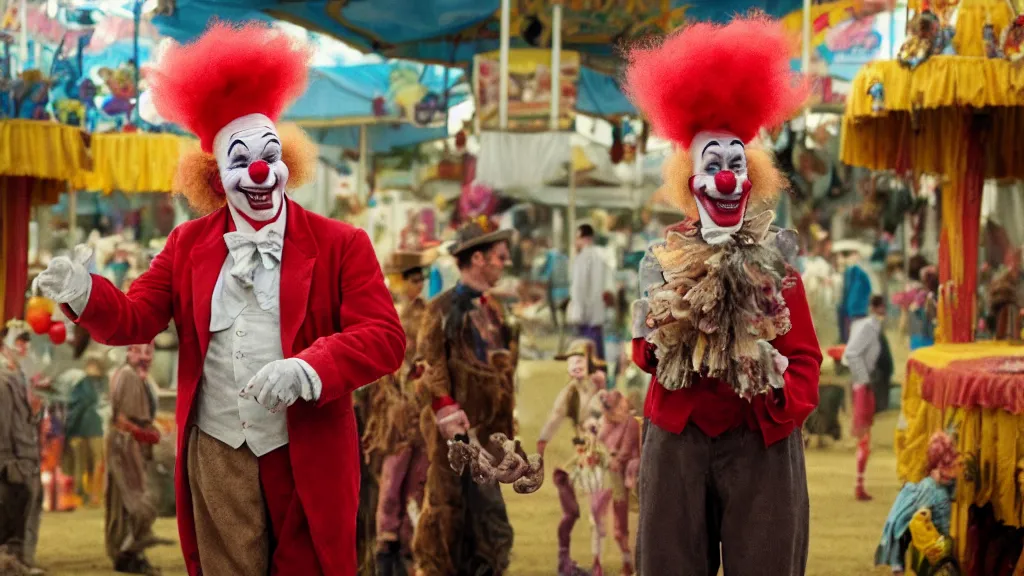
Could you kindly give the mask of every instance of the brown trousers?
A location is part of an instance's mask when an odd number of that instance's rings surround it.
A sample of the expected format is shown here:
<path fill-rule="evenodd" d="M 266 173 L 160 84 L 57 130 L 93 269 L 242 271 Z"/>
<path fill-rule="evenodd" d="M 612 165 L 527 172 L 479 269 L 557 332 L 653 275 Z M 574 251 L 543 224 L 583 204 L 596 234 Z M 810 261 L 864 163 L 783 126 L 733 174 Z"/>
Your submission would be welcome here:
<path fill-rule="evenodd" d="M 322 574 L 302 505 L 294 488 L 288 448 L 284 446 L 257 458 L 246 445 L 234 449 L 194 427 L 190 433 L 187 451 L 187 471 L 193 503 L 197 541 L 203 574 L 210 576 L 232 575 L 257 576 L 318 576 Z"/>
<path fill-rule="evenodd" d="M 744 427 L 730 431 L 717 438 L 710 438 L 692 424 L 677 436 L 645 422 L 639 486 L 640 512 L 637 542 L 637 563 L 641 576 L 716 576 L 723 565 L 725 576 L 802 576 L 805 572 L 808 549 L 809 506 L 802 438 L 797 430 L 786 439 L 766 448 L 761 435 Z"/>

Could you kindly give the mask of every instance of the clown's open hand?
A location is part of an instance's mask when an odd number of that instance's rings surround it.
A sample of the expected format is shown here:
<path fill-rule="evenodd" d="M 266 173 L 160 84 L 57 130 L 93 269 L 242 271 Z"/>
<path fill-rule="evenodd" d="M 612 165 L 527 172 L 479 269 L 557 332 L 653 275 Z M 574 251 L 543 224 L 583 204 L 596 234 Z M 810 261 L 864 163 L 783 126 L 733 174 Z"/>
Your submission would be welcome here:
<path fill-rule="evenodd" d="M 307 401 L 315 401 L 320 396 L 320 380 L 309 366 L 296 358 L 272 361 L 265 366 L 254 376 L 240 393 L 242 398 L 252 398 L 271 412 L 277 412 L 291 405 L 300 398 Z"/>
<path fill-rule="evenodd" d="M 33 282 L 33 292 L 37 292 L 50 299 L 60 304 L 68 304 L 76 314 L 80 314 L 87 304 L 91 285 L 91 278 L 87 269 L 92 255 L 92 250 L 84 245 L 78 245 L 74 249 L 71 257 L 65 256 L 59 256 L 52 259 L 45 270 L 39 274 Z"/>

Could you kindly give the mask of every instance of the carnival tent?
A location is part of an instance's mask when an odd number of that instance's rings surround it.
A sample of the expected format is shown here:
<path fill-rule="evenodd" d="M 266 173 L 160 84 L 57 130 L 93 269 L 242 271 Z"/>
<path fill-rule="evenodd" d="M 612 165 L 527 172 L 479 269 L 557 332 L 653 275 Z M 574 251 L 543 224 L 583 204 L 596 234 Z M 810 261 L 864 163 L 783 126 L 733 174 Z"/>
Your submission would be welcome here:
<path fill-rule="evenodd" d="M 28 275 L 28 251 L 30 212 L 33 206 L 54 203 L 67 186 L 67 182 L 91 166 L 84 135 L 78 128 L 53 122 L 26 120 L 0 120 L 0 302 L 4 319 L 22 317 Z"/>
<path fill-rule="evenodd" d="M 974 510 L 990 506 L 996 521 L 1013 528 L 1023 527 L 1022 494 L 1017 483 L 1024 452 L 1020 441 L 1024 436 L 1024 411 L 1019 392 L 1024 384 L 1020 347 L 1001 342 L 973 342 L 976 324 L 979 240 L 983 186 L 986 179 L 1024 179 L 1024 150 L 1020 145 L 1024 127 L 1024 68 L 1002 58 L 988 57 L 983 32 L 989 22 L 997 39 L 1015 15 L 1003 0 L 961 0 L 952 45 L 957 55 L 934 55 L 912 69 L 896 61 L 877 61 L 863 68 L 855 79 L 843 122 L 842 161 L 874 170 L 941 175 L 940 293 L 936 345 L 917 349 L 910 355 L 901 401 L 901 424 L 896 433 L 897 474 L 901 481 L 919 483 L 929 472 L 929 442 L 935 432 L 951 430 L 966 467 L 956 480 L 950 530 L 955 557 L 966 567 L 972 555 L 970 544 L 992 538 L 976 523 Z M 1024 570 L 1024 556 L 1020 558 L 1016 571 Z M 920 2 L 912 1 L 912 9 L 921 10 Z"/>
<path fill-rule="evenodd" d="M 280 0 L 175 0 L 166 2 L 168 14 L 153 19 L 164 34 L 180 39 L 198 35 L 212 16 L 230 20 L 258 18 L 278 18 L 336 38 L 365 52 L 376 52 L 393 58 L 454 64 L 468 64 L 477 53 L 499 48 L 500 0 L 391 0 L 385 7 L 375 0 L 289 2 Z M 564 2 L 563 47 L 604 59 L 614 59 L 618 39 L 672 30 L 686 19 L 726 21 L 737 13 L 757 8 L 773 16 L 782 16 L 802 7 L 802 0 L 673 0 L 638 2 L 592 2 L 573 0 Z M 512 2 L 513 47 L 546 46 L 551 32 L 550 2 L 524 3 Z"/>

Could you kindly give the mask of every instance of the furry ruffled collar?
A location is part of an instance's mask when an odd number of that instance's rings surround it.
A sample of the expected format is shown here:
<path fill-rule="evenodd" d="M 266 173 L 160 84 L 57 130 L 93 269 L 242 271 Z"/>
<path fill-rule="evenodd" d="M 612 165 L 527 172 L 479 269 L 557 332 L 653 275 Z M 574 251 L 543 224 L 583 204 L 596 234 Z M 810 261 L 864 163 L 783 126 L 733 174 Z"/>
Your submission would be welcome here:
<path fill-rule="evenodd" d="M 789 285 L 785 258 L 776 246 L 770 228 L 775 213 L 766 211 L 747 219 L 729 242 L 713 246 L 703 241 L 696 226 L 671 232 L 664 244 L 652 248 L 653 255 L 661 268 L 665 283 L 650 290 L 647 325 L 655 330 L 646 338 L 655 345 L 658 362 L 657 380 L 665 389 L 674 390 L 691 386 L 704 377 L 723 380 L 733 387 L 740 396 L 748 399 L 783 385 L 783 378 L 775 368 L 772 340 L 791 329 L 790 314 L 782 293 Z"/>

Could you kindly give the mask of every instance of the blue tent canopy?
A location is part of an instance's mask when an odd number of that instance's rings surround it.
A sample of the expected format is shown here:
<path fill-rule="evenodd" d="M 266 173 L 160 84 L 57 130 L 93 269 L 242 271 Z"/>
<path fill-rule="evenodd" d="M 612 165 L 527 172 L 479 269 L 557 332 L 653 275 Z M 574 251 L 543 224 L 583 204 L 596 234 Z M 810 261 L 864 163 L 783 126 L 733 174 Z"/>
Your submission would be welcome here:
<path fill-rule="evenodd" d="M 392 77 L 397 73 L 414 76 L 426 92 L 448 97 L 448 106 L 454 106 L 468 98 L 468 86 L 462 84 L 464 73 L 457 69 L 449 69 L 439 66 L 396 61 L 389 62 L 343 66 L 312 68 L 309 86 L 303 96 L 292 105 L 284 117 L 288 120 L 302 124 L 336 120 L 360 118 L 375 119 L 373 105 L 375 98 L 384 97 L 391 114 L 395 112 L 390 96 L 396 88 Z"/>
<path fill-rule="evenodd" d="M 423 126 L 409 123 L 399 117 L 390 96 L 395 90 L 393 76 L 396 72 L 418 78 L 419 90 L 439 95 L 442 102 L 446 93 L 448 108 L 467 99 L 469 89 L 462 82 L 464 74 L 461 70 L 449 69 L 440 66 L 391 61 L 390 62 L 331 67 L 314 68 L 311 72 L 310 84 L 306 92 L 284 115 L 284 120 L 297 123 L 318 143 L 352 149 L 359 147 L 359 125 L 368 125 L 367 134 L 369 148 L 372 153 L 385 153 L 397 148 L 445 138 L 448 134 L 443 108 L 433 121 Z M 387 107 L 385 116 L 377 116 L 374 111 L 374 99 L 383 97 Z"/>
<path fill-rule="evenodd" d="M 578 83 L 576 111 L 586 115 L 602 117 L 625 115 L 636 115 L 637 111 L 632 104 L 624 94 L 616 77 L 584 67 L 580 71 Z"/>
<path fill-rule="evenodd" d="M 378 52 L 394 58 L 456 64 L 468 64 L 476 53 L 498 49 L 499 40 L 498 13 L 501 0 L 346 0 L 317 0 L 302 2 L 279 0 L 178 0 L 174 16 L 160 16 L 153 19 L 162 33 L 184 41 L 201 33 L 211 17 L 235 21 L 239 20 L 279 18 L 334 37 L 366 52 Z M 757 9 L 778 18 L 802 7 L 802 0 L 669 0 L 673 13 L 662 14 L 660 2 L 636 3 L 647 8 L 644 14 L 612 13 L 598 10 L 574 11 L 566 8 L 564 19 L 579 24 L 580 34 L 567 33 L 563 38 L 564 48 L 604 57 L 614 57 L 614 39 L 665 27 L 666 18 L 684 17 L 695 20 L 726 21 L 735 14 Z M 520 30 L 513 30 L 513 46 L 530 45 L 532 31 Z M 543 29 L 542 19 L 537 24 Z"/>

